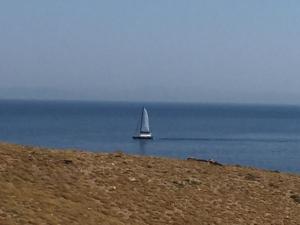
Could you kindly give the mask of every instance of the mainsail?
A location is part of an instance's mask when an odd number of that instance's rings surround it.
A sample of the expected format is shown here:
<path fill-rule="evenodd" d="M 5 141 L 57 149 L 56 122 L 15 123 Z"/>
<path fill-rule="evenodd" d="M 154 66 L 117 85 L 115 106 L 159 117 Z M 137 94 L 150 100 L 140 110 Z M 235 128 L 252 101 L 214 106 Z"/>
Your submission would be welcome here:
<path fill-rule="evenodd" d="M 133 139 L 153 139 L 153 137 L 150 130 L 149 123 L 149 119 L 147 110 L 144 108 L 143 107 L 141 116 L 137 129 L 137 134 L 133 136 Z"/>
<path fill-rule="evenodd" d="M 142 133 L 150 133 L 149 120 L 148 113 L 146 109 L 144 108 L 143 108 L 141 120 L 141 124 L 140 131 Z"/>

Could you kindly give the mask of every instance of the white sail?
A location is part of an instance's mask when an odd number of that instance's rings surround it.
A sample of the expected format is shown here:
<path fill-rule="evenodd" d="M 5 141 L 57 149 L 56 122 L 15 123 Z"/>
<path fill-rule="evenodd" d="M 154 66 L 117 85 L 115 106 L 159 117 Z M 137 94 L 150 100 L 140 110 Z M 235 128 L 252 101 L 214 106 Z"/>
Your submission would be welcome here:
<path fill-rule="evenodd" d="M 146 109 L 144 107 L 143 110 L 141 119 L 141 123 L 140 132 L 143 133 L 150 133 L 149 120 L 148 114 Z"/>
<path fill-rule="evenodd" d="M 139 123 L 137 133 L 134 137 L 133 135 L 133 139 L 153 139 L 150 129 L 149 123 L 149 119 L 147 110 L 144 108 L 143 108 L 141 117 Z"/>

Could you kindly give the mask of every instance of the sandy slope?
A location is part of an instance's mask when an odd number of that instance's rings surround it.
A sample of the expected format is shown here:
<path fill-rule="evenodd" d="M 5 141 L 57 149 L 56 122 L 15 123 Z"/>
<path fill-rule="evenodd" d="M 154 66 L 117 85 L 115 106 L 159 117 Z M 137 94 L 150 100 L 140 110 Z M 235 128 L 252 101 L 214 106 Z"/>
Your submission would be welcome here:
<path fill-rule="evenodd" d="M 217 166 L 202 162 L 131 156 L 119 153 L 111 154 L 99 154 L 71 151 L 57 151 L 6 144 L 0 144 L 0 223 L 5 225 L 14 224 L 83 224 L 156 224 L 218 224 L 227 225 L 242 224 L 300 224 L 300 176 L 279 173 L 232 166 Z"/>

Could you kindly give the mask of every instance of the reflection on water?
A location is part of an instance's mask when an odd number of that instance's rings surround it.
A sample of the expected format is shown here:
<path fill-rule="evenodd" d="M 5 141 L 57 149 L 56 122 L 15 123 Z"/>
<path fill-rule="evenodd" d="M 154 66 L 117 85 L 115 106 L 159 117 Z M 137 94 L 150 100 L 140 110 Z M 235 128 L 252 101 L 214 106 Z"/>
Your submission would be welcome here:
<path fill-rule="evenodd" d="M 141 155 L 146 155 L 146 151 L 147 143 L 149 140 L 140 139 L 136 140 L 140 143 L 138 143 L 139 145 L 139 150 L 138 154 Z"/>

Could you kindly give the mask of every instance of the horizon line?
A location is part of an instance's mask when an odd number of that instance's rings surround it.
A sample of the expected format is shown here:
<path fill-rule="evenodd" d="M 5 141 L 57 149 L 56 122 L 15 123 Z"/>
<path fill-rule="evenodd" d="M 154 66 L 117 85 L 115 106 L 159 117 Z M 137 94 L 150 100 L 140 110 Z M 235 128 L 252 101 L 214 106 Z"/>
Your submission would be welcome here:
<path fill-rule="evenodd" d="M 19 101 L 30 102 L 28 101 L 37 102 L 67 102 L 96 103 L 94 102 L 103 103 L 118 103 L 125 104 L 123 103 L 142 104 L 176 104 L 207 105 L 247 105 L 252 106 L 250 105 L 263 106 L 281 106 L 300 107 L 300 103 L 278 103 L 246 102 L 234 102 L 208 101 L 206 102 L 202 101 L 196 102 L 198 101 L 168 101 L 162 100 L 164 101 L 138 100 L 108 100 L 98 99 L 100 100 L 94 99 L 75 99 L 51 98 L 47 98 L 43 99 L 39 98 L 4 98 L 0 97 L 0 101 Z"/>

